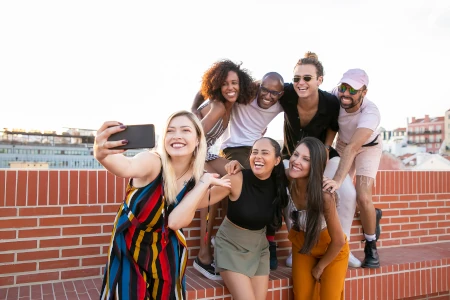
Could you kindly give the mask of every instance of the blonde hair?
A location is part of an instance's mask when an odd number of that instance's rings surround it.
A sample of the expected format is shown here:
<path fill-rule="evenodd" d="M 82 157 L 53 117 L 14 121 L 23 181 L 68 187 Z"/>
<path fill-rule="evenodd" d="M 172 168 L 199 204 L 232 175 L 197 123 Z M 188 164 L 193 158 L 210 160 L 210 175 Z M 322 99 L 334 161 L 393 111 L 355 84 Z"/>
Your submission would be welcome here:
<path fill-rule="evenodd" d="M 199 120 L 193 113 L 184 110 L 173 113 L 168 119 L 162 134 L 162 138 L 159 144 L 158 151 L 160 155 L 162 164 L 162 169 L 164 181 L 164 191 L 167 204 L 171 204 L 176 202 L 177 190 L 177 181 L 172 163 L 172 159 L 165 149 L 165 140 L 170 122 L 176 117 L 185 116 L 193 123 L 199 143 L 192 155 L 190 164 L 193 169 L 193 175 L 195 182 L 199 181 L 204 172 L 204 167 L 207 150 L 207 145 L 203 128 Z"/>
<path fill-rule="evenodd" d="M 308 65 L 306 64 L 314 65 L 316 68 L 316 72 L 318 77 L 323 76 L 324 74 L 324 69 L 322 63 L 318 60 L 318 56 L 316 53 L 308 51 L 308 52 L 305 53 L 304 58 L 299 59 L 299 60 L 294 68 L 294 70 L 297 65 Z"/>

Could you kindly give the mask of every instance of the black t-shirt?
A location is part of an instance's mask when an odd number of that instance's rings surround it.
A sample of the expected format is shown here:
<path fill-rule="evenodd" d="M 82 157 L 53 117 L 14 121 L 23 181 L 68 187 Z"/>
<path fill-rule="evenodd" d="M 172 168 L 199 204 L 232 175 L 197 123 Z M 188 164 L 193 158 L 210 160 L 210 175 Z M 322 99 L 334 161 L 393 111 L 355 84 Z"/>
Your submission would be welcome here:
<path fill-rule="evenodd" d="M 242 169 L 243 180 L 241 193 L 239 198 L 235 201 L 228 200 L 228 205 L 227 218 L 235 224 L 243 228 L 251 230 L 258 230 L 262 229 L 273 222 L 274 214 L 276 207 L 273 203 L 276 196 L 276 187 L 275 182 L 272 176 L 265 180 L 261 180 L 256 177 L 251 169 Z"/>
<path fill-rule="evenodd" d="M 292 83 L 285 83 L 284 88 L 284 94 L 279 101 L 284 111 L 284 145 L 282 151 L 283 159 L 289 159 L 291 156 L 298 142 L 305 137 L 311 136 L 320 139 L 324 144 L 328 127 L 332 130 L 337 132 L 339 129 L 338 120 L 340 105 L 337 97 L 329 93 L 319 89 L 319 98 L 318 109 L 315 115 L 305 127 L 301 128 L 300 125 L 300 119 L 297 108 L 298 95 L 297 94 Z M 331 149 L 330 154 L 330 158 L 338 155 L 334 149 Z"/>

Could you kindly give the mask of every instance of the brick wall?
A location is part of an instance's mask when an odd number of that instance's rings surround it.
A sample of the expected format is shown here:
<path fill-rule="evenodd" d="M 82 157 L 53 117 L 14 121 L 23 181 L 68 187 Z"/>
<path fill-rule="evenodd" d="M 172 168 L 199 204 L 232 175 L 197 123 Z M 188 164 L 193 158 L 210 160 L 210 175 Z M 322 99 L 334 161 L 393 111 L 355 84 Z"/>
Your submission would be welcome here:
<path fill-rule="evenodd" d="M 20 170 L 0 170 L 0 286 L 22 285 L 35 282 L 55 282 L 75 278 L 97 277 L 102 275 L 114 216 L 124 196 L 126 180 L 112 175 L 103 170 L 86 171 L 70 170 L 32 171 Z M 450 240 L 450 172 L 379 171 L 373 198 L 375 206 L 383 209 L 381 247 L 389 247 L 401 245 L 431 243 Z M 190 265 L 197 254 L 199 246 L 200 222 L 197 214 L 190 226 L 184 230 L 188 240 Z M 288 255 L 290 244 L 287 240 L 287 233 L 284 226 L 277 234 L 279 257 Z M 359 220 L 355 219 L 352 228 L 351 249 L 363 248 L 360 242 L 362 232 Z M 220 225 L 220 219 L 216 219 L 215 224 Z"/>

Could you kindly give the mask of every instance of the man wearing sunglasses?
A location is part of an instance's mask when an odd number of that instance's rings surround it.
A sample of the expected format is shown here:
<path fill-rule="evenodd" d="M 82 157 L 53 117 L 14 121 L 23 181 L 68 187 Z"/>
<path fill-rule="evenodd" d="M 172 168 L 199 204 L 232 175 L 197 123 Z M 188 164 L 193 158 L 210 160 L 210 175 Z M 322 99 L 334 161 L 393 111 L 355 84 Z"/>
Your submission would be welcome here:
<path fill-rule="evenodd" d="M 340 187 L 347 174 L 353 178 L 356 174 L 356 196 L 360 212 L 361 221 L 366 241 L 364 252 L 365 258 L 362 263 L 362 267 L 369 268 L 379 268 L 380 264 L 376 246 L 376 242 L 380 234 L 379 221 L 382 216 L 382 210 L 374 208 L 372 201 L 372 190 L 379 165 L 382 152 L 381 138 L 379 134 L 380 114 L 377 106 L 366 97 L 369 80 L 366 72 L 360 69 L 349 69 L 343 76 L 337 88 L 332 91 L 339 98 L 341 107 L 338 120 L 339 128 L 336 148 L 341 158 L 335 175 L 332 180 L 327 181 L 324 187 L 326 189 L 330 188 L 332 192 Z"/>
<path fill-rule="evenodd" d="M 230 160 L 236 160 L 246 169 L 250 169 L 249 158 L 252 147 L 255 141 L 263 136 L 269 123 L 283 110 L 278 101 L 284 93 L 284 81 L 281 75 L 275 72 L 269 72 L 263 76 L 262 80 L 258 87 L 258 91 L 256 97 L 250 104 L 246 105 L 235 103 L 233 106 L 230 120 L 227 128 L 221 137 L 221 147 L 220 156 Z M 276 255 L 276 244 L 274 240 L 275 230 L 268 228 L 267 237 L 269 242 L 270 262 L 270 269 L 273 270 L 277 268 L 278 262 Z M 197 108 L 205 100 L 199 92 L 195 98 L 192 105 L 191 110 L 194 114 L 198 113 Z M 210 247 L 210 240 L 207 244 L 201 243 L 200 247 Z"/>

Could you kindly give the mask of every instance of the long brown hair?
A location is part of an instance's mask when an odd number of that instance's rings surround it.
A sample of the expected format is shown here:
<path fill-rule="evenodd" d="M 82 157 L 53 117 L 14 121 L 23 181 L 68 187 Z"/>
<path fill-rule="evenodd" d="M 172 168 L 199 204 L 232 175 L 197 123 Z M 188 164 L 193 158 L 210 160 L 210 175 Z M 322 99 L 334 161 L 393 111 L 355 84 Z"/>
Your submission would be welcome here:
<path fill-rule="evenodd" d="M 318 139 L 314 137 L 305 137 L 297 144 L 296 148 L 303 143 L 309 150 L 310 154 L 310 171 L 306 188 L 307 212 L 305 234 L 305 241 L 302 248 L 300 249 L 300 253 L 305 254 L 309 254 L 312 248 L 317 244 L 322 228 L 322 224 L 324 208 L 324 200 L 322 186 L 323 176 L 327 161 L 327 153 L 324 144 Z"/>

